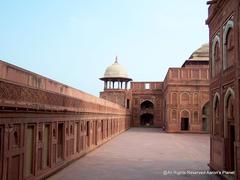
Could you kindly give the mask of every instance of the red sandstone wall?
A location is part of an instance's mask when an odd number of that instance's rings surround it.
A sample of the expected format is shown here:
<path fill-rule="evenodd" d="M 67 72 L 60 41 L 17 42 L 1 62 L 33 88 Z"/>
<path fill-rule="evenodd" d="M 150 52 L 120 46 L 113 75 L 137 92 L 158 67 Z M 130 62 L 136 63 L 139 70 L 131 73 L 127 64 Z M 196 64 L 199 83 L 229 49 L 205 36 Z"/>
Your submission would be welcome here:
<path fill-rule="evenodd" d="M 181 126 L 182 118 L 189 118 L 189 129 L 186 131 L 193 132 L 203 132 L 203 118 L 206 117 L 202 114 L 203 108 L 209 101 L 209 78 L 208 67 L 194 66 L 196 67 L 171 68 L 169 69 L 166 77 L 164 83 L 164 110 L 165 108 L 164 114 L 165 124 L 167 132 L 182 132 Z"/>
<path fill-rule="evenodd" d="M 117 104 L 128 109 L 130 109 L 130 107 L 127 107 L 127 102 L 129 99 L 129 104 L 131 104 L 131 92 L 130 90 L 120 89 L 122 90 L 118 89 L 108 89 L 101 92 L 100 93 L 100 98 L 104 99 Z"/>
<path fill-rule="evenodd" d="M 211 109 L 210 113 L 211 127 L 211 142 L 210 163 L 210 167 L 215 170 L 221 170 L 236 171 L 236 179 L 240 179 L 240 164 L 239 131 L 239 121 L 240 103 L 239 98 L 240 96 L 239 91 L 240 73 L 239 69 L 240 65 L 239 60 L 239 55 L 240 51 L 239 46 L 239 26 L 240 18 L 239 20 L 240 6 L 238 0 L 219 0 L 215 3 L 211 5 L 210 4 L 208 18 L 206 22 L 209 26 L 210 36 L 209 34 L 210 54 L 210 72 L 211 76 L 210 89 L 210 95 Z M 231 20 L 233 22 L 233 26 L 229 32 L 224 31 L 228 29 L 228 25 Z M 219 45 L 220 46 L 214 47 L 214 39 L 218 39 Z M 225 69 L 223 64 L 229 64 Z M 225 45 L 227 45 L 226 49 L 226 53 L 224 51 Z M 218 99 L 218 103 L 216 103 L 216 99 Z M 229 106 L 232 109 L 229 111 Z M 228 56 L 224 55 L 228 54 Z"/>
<path fill-rule="evenodd" d="M 108 107 L 115 108 L 120 108 L 120 106 L 116 104 L 109 102 L 86 93 L 68 86 L 47 78 L 36 74 L 31 72 L 15 66 L 2 61 L 0 61 L 0 79 L 7 82 L 15 83 L 23 87 L 28 87 L 33 89 L 33 90 L 37 89 L 40 93 L 40 91 L 45 91 L 53 94 L 62 95 L 65 97 L 75 98 L 91 104 L 91 103 L 98 104 L 98 106 Z M 94 109 L 94 111 L 99 111 L 98 109 Z M 88 106 L 88 109 L 92 108 Z"/>
<path fill-rule="evenodd" d="M 140 126 L 140 116 L 145 113 L 148 113 L 153 114 L 154 118 L 153 123 L 155 128 L 156 127 L 162 127 L 163 125 L 163 92 L 162 94 L 163 83 L 161 82 L 131 82 L 132 98 L 132 119 L 133 117 L 132 124 L 134 126 Z M 149 101 L 153 103 L 154 107 L 152 111 L 148 110 L 150 112 L 145 112 L 141 110 L 141 104 L 145 101 Z M 144 85 L 149 84 L 149 89 L 146 89 Z"/>
<path fill-rule="evenodd" d="M 99 146 L 110 139 L 129 128 L 131 116 L 126 109 L 116 104 L 90 95 L 47 78 L 30 72 L 4 62 L 0 61 L 0 158 L 0 179 L 7 180 L 40 179 L 45 177 Z"/>

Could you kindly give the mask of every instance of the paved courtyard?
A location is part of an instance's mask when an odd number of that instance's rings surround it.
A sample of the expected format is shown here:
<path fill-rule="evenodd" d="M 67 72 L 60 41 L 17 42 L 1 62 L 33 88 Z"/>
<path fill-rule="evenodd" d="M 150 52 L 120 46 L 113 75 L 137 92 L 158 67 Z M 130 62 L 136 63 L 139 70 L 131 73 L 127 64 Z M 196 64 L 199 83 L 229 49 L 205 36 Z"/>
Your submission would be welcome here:
<path fill-rule="evenodd" d="M 187 171 L 198 173 L 208 171 L 209 153 L 209 135 L 203 134 L 175 134 L 160 132 L 160 129 L 148 128 L 131 128 L 131 129 L 115 138 L 99 148 L 73 163 L 53 176 L 48 179 L 51 180 L 128 180 L 175 180 L 185 180 L 189 179 L 196 180 L 217 180 L 220 179 L 213 175 L 191 175 Z"/>

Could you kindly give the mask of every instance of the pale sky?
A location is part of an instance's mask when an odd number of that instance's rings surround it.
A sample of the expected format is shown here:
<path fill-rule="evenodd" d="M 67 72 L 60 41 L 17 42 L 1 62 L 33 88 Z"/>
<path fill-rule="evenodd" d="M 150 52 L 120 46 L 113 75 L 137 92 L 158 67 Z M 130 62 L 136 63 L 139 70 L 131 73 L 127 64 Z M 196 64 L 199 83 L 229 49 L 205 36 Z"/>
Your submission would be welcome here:
<path fill-rule="evenodd" d="M 113 63 L 117 54 L 119 61 L 128 71 L 130 77 L 135 81 L 163 81 L 169 67 L 179 67 L 191 54 L 195 50 L 208 41 L 208 27 L 204 24 L 207 17 L 207 9 L 206 0 L 172 0 L 168 1 L 158 0 L 43 0 L 0 0 L 0 59 L 37 73 L 55 80 L 97 96 L 103 88 L 103 84 L 98 78 L 102 77 L 106 68 Z"/>

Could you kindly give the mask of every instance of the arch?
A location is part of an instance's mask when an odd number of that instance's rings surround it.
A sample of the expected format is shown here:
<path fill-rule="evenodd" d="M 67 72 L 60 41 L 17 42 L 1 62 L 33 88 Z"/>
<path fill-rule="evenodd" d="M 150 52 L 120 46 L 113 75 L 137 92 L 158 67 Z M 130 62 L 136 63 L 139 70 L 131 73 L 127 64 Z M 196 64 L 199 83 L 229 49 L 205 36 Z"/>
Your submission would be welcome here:
<path fill-rule="evenodd" d="M 235 96 L 235 93 L 232 88 L 229 87 L 226 92 L 224 98 L 224 137 L 227 138 L 228 136 L 228 125 L 229 115 L 228 117 L 229 108 L 233 108 L 234 107 L 229 107 L 230 104 L 229 104 L 232 97 L 234 100 Z M 233 113 L 232 115 L 234 116 L 234 112 L 231 113 Z"/>
<path fill-rule="evenodd" d="M 14 143 L 12 144 L 17 145 L 19 144 L 19 140 L 18 133 L 16 130 L 13 134 L 14 138 Z"/>
<path fill-rule="evenodd" d="M 215 105 L 217 100 L 220 101 L 220 94 L 217 92 L 216 92 L 213 99 L 213 108 L 215 108 Z"/>
<path fill-rule="evenodd" d="M 172 112 L 171 116 L 172 114 L 172 120 L 176 121 L 177 119 L 177 110 L 175 109 L 173 109 Z"/>
<path fill-rule="evenodd" d="M 202 109 L 202 114 L 209 114 L 209 110 L 210 106 L 209 108 L 210 104 L 210 101 L 207 101 L 203 104 Z"/>
<path fill-rule="evenodd" d="M 190 113 L 190 111 L 186 109 L 183 109 L 180 113 L 182 118 L 182 116 L 185 117 L 189 117 Z"/>
<path fill-rule="evenodd" d="M 219 48 L 220 51 L 220 39 L 219 35 L 216 35 L 213 40 L 212 43 L 212 56 L 211 54 L 212 58 L 212 69 L 211 67 L 212 73 L 212 77 L 214 77 L 218 72 L 215 71 L 217 70 L 215 65 L 216 63 L 216 55 L 217 51 L 216 53 L 216 48 Z M 219 46 L 216 46 L 217 45 Z M 219 51 L 218 52 L 219 54 Z"/>
<path fill-rule="evenodd" d="M 190 93 L 184 92 L 182 93 L 181 94 L 181 104 L 189 104 L 190 97 L 189 94 Z"/>
<path fill-rule="evenodd" d="M 212 126 L 213 126 L 212 128 L 213 134 L 219 134 L 219 128 L 218 124 L 219 118 L 219 112 L 220 104 L 219 106 L 220 100 L 220 96 L 218 92 L 216 92 L 213 99 L 213 119 Z"/>
<path fill-rule="evenodd" d="M 148 109 L 153 109 L 154 107 L 153 101 L 152 103 L 150 100 L 146 100 L 142 102 L 141 105 L 141 110 Z"/>
<path fill-rule="evenodd" d="M 150 127 L 154 125 L 154 117 L 153 113 L 154 105 L 152 101 L 148 100 L 144 100 L 141 104 L 141 110 L 140 121 L 140 125 L 146 127 Z"/>
<path fill-rule="evenodd" d="M 231 31 L 234 27 L 234 22 L 231 20 L 229 20 L 226 25 L 224 29 L 223 36 L 223 68 L 224 70 L 228 68 L 229 66 L 228 62 L 227 47 L 228 40 L 230 29 Z"/>
<path fill-rule="evenodd" d="M 174 92 L 172 93 L 171 94 L 171 102 L 173 105 L 177 105 L 177 94 L 178 93 Z"/>
<path fill-rule="evenodd" d="M 228 152 L 226 155 L 225 159 L 228 159 L 228 161 L 226 161 L 226 169 L 230 171 L 234 171 L 236 168 L 236 157 L 235 150 L 236 130 L 234 112 L 234 104 L 235 94 L 233 89 L 229 87 L 226 92 L 224 98 L 224 138 L 227 139 L 227 143 L 228 142 L 225 150 Z"/>
<path fill-rule="evenodd" d="M 190 112 L 187 110 L 183 110 L 180 112 L 181 122 L 181 130 L 184 131 L 188 131 L 190 128 L 189 129 L 190 125 Z"/>

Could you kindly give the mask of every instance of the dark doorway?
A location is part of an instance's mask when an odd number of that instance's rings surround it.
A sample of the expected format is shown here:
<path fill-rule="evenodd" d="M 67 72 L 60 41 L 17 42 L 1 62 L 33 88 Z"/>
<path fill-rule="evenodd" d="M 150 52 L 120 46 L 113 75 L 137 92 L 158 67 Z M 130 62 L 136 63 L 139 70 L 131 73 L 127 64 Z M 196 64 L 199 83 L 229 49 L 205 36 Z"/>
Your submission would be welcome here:
<path fill-rule="evenodd" d="M 99 122 L 95 121 L 95 125 L 94 129 L 95 133 L 94 132 L 95 136 L 94 134 L 95 138 L 94 136 L 95 140 L 95 145 L 99 144 L 98 143 L 98 123 Z"/>
<path fill-rule="evenodd" d="M 130 101 L 131 100 L 127 99 L 127 109 L 131 108 L 130 107 Z"/>
<path fill-rule="evenodd" d="M 63 143 L 64 145 L 63 136 L 64 130 L 63 126 L 64 127 L 63 123 L 59 124 L 58 125 L 58 134 L 57 149 L 58 149 L 57 156 L 58 161 L 64 160 L 63 159 Z"/>
<path fill-rule="evenodd" d="M 182 118 L 181 121 L 181 130 L 186 131 L 190 130 L 189 129 L 189 118 Z"/>
<path fill-rule="evenodd" d="M 229 161 L 229 163 L 228 167 L 229 165 L 228 170 L 231 171 L 235 171 L 235 155 L 234 150 L 235 134 L 235 126 L 233 125 L 229 125 L 229 141 L 228 146 L 229 154 L 228 152 L 229 158 L 228 157 Z"/>
<path fill-rule="evenodd" d="M 154 107 L 153 103 L 150 101 L 147 100 L 145 101 L 141 104 L 141 110 L 149 109 L 153 109 Z"/>
<path fill-rule="evenodd" d="M 77 122 L 75 123 L 74 136 L 75 136 L 74 141 L 74 149 L 75 153 L 74 151 L 75 154 L 77 152 L 78 154 L 79 150 L 79 141 L 80 143 L 79 134 L 79 122 Z"/>
<path fill-rule="evenodd" d="M 101 120 L 101 133 L 102 141 L 104 138 L 104 122 L 105 121 Z"/>
<path fill-rule="evenodd" d="M 140 121 L 140 125 L 144 127 L 151 127 L 155 124 L 153 122 L 154 116 L 151 114 L 143 114 L 142 116 L 141 114 Z"/>
<path fill-rule="evenodd" d="M 86 135 L 87 143 L 87 147 L 91 146 L 90 145 L 90 123 L 91 122 L 87 121 L 86 128 Z"/>

